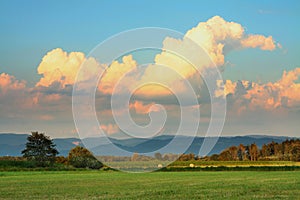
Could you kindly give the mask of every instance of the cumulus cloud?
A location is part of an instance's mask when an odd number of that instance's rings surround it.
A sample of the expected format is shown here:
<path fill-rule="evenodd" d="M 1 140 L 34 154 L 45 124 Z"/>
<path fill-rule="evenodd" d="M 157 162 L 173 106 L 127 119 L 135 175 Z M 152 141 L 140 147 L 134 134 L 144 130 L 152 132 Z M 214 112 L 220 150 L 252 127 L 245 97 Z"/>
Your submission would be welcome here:
<path fill-rule="evenodd" d="M 224 56 L 231 50 L 243 48 L 259 48 L 262 50 L 274 50 L 276 46 L 272 36 L 254 35 L 247 35 L 243 26 L 238 23 L 225 21 L 221 16 L 215 16 L 205 22 L 201 22 L 195 27 L 187 31 L 182 39 L 166 38 L 163 43 L 163 48 L 167 51 L 163 51 L 155 56 L 155 64 L 149 65 L 142 77 L 140 83 L 153 82 L 161 83 L 174 88 L 181 92 L 185 91 L 186 89 L 184 85 L 180 80 L 185 79 L 193 82 L 194 75 L 198 72 L 202 73 L 204 69 L 214 66 L 220 66 L 224 65 Z M 145 88 L 147 90 L 140 90 L 139 93 L 143 95 L 171 95 L 170 91 L 158 85 L 150 85 Z M 225 88 L 225 94 L 231 91 L 233 86 L 228 83 Z M 199 49 L 199 45 L 203 50 Z M 169 73 L 172 69 L 173 73 Z M 168 73 L 168 77 L 164 75 Z"/>
<path fill-rule="evenodd" d="M 183 79 L 191 79 L 197 71 L 210 66 L 214 62 L 218 67 L 224 64 L 225 49 L 244 48 L 259 48 L 263 50 L 274 50 L 276 47 L 275 42 L 271 36 L 266 37 L 262 35 L 247 35 L 242 25 L 235 22 L 228 22 L 219 16 L 215 16 L 205 22 L 201 22 L 195 27 L 187 31 L 182 39 L 176 39 L 168 37 L 163 41 L 163 48 L 171 51 L 163 51 L 155 56 L 154 64 L 149 64 L 142 73 L 137 68 L 138 65 L 131 55 L 124 56 L 121 62 L 115 61 L 106 69 L 98 88 L 104 94 L 111 94 L 118 81 L 123 78 L 122 83 L 122 89 L 115 92 L 122 92 L 124 88 L 131 89 L 138 85 L 151 82 L 160 83 L 168 87 L 172 87 L 182 92 L 186 89 L 184 85 L 181 81 Z M 80 52 L 74 52 L 68 53 L 58 48 L 47 53 L 38 67 L 38 73 L 43 76 L 36 85 L 48 87 L 55 82 L 59 83 L 63 86 L 74 84 L 77 72 L 81 64 L 86 61 L 85 55 Z M 171 94 L 170 90 L 157 84 L 148 84 L 138 90 L 139 95 L 150 96 L 154 96 L 161 95 L 166 96 Z M 188 57 L 197 60 L 193 65 L 183 57 L 188 55 Z M 204 52 L 199 52 L 199 49 L 193 48 L 193 42 L 202 47 Z M 98 69 L 96 66 L 100 64 L 93 60 L 91 69 Z M 107 66 L 104 65 L 100 67 L 104 70 Z M 176 56 L 173 52 L 180 54 Z M 203 55 L 206 52 L 209 56 Z M 170 74 L 170 70 L 175 71 Z"/>
<path fill-rule="evenodd" d="M 129 76 L 125 76 L 127 72 L 128 73 L 133 71 L 131 70 L 136 70 L 137 64 L 137 62 L 133 59 L 132 55 L 127 55 L 129 56 L 124 56 L 121 63 L 117 61 L 112 62 L 112 63 L 105 71 L 100 81 L 98 89 L 103 93 L 106 94 L 112 94 L 113 91 L 117 83 L 123 78 L 125 78 L 126 79 L 121 82 L 124 84 L 123 87 L 130 87 L 135 81 L 135 77 Z M 116 92 L 120 92 L 122 91 L 118 91 Z"/>
<path fill-rule="evenodd" d="M 225 90 L 225 94 L 231 98 L 235 102 L 238 107 L 243 108 L 241 107 L 247 108 L 251 110 L 263 109 L 272 111 L 272 110 L 289 108 L 298 107 L 300 106 L 300 83 L 296 83 L 300 76 L 300 68 L 295 68 L 294 70 L 288 71 L 284 71 L 282 77 L 277 81 L 263 84 L 242 80 L 244 81 L 233 82 L 230 80 L 226 80 L 224 84 Z M 214 94 L 218 97 L 218 91 Z M 239 102 L 239 104 L 236 103 Z"/>
<path fill-rule="evenodd" d="M 26 87 L 26 82 L 22 80 L 18 80 L 13 76 L 5 73 L 1 73 L 3 74 L 0 74 L 0 111 L 1 109 L 0 116 L 1 120 L 8 118 L 10 119 L 21 118 L 25 117 L 25 112 L 26 112 L 34 107 L 33 106 L 32 96 L 30 92 L 30 89 Z"/>
<path fill-rule="evenodd" d="M 0 74 L 0 89 L 2 93 L 6 93 L 9 90 L 21 90 L 25 88 L 26 87 L 26 83 L 27 82 L 18 80 L 13 76 L 5 73 L 1 73 L 3 74 Z"/>
<path fill-rule="evenodd" d="M 225 21 L 221 16 L 215 16 L 210 19 L 206 22 L 201 22 L 195 27 L 188 31 L 185 36 L 191 39 L 206 50 L 216 65 L 219 66 L 224 64 L 224 57 L 225 55 L 224 50 L 228 45 L 231 49 L 238 48 L 254 48 L 258 47 L 263 50 L 274 50 L 276 47 L 275 42 L 271 36 L 266 37 L 262 35 L 249 35 L 245 33 L 245 28 L 240 24 L 235 22 L 231 22 Z"/>
<path fill-rule="evenodd" d="M 26 88 L 26 82 L 22 80 L 18 80 L 13 76 L 5 73 L 1 73 L 3 74 L 0 74 L 0 93 L 1 101 L 0 106 L 4 106 L 2 108 L 3 114 L 5 114 L 5 110 L 9 109 L 13 110 L 16 109 L 25 108 L 31 105 L 31 99 L 30 97 L 28 88 Z"/>
<path fill-rule="evenodd" d="M 215 91 L 215 95 L 216 97 L 220 97 L 224 95 L 227 96 L 229 94 L 231 94 L 235 92 L 235 87 L 236 89 L 237 83 L 235 82 L 230 81 L 232 80 L 225 80 L 224 83 L 224 88 L 221 88 L 223 80 L 217 80 L 217 86 L 221 89 Z"/>
<path fill-rule="evenodd" d="M 249 36 L 241 41 L 242 46 L 244 47 L 257 48 L 257 47 L 262 49 L 263 50 L 274 50 L 276 47 L 275 43 L 272 37 L 272 36 L 267 37 L 260 35 L 249 35 Z M 278 47 L 281 48 L 281 46 L 279 43 Z"/>
<path fill-rule="evenodd" d="M 272 36 L 245 33 L 245 28 L 239 23 L 226 21 L 221 17 L 215 16 L 205 22 L 201 22 L 196 26 L 186 32 L 183 38 L 178 39 L 167 37 L 163 42 L 163 51 L 155 56 L 154 63 L 146 66 L 141 70 L 137 62 L 132 55 L 126 55 L 119 61 L 112 62 L 109 66 L 99 63 L 93 58 L 88 58 L 81 52 L 67 52 L 59 48 L 49 51 L 43 58 L 37 69 L 38 74 L 42 76 L 33 88 L 26 87 L 26 82 L 4 73 L 0 74 L 0 82 L 1 110 L 9 113 L 13 107 L 16 114 L 25 111 L 35 113 L 29 117 L 46 121 L 53 120 L 66 115 L 72 120 L 71 105 L 71 96 L 74 83 L 76 79 L 83 82 L 99 73 L 99 70 L 105 70 L 98 86 L 98 92 L 105 97 L 110 96 L 115 89 L 118 94 L 128 90 L 137 89 L 133 94 L 142 97 L 128 106 L 138 114 L 148 114 L 150 110 L 155 111 L 160 108 L 154 105 L 158 102 L 152 99 L 157 96 L 168 97 L 172 95 L 170 88 L 174 88 L 176 92 L 185 92 L 186 88 L 184 81 L 188 80 L 198 87 L 202 82 L 194 79 L 198 70 L 211 67 L 214 63 L 218 67 L 224 65 L 224 58 L 228 52 L 235 49 L 250 48 L 259 48 L 263 50 L 273 50 L 277 48 L 281 48 L 281 44 L 276 44 Z M 243 108 L 262 108 L 270 110 L 279 107 L 291 107 L 299 104 L 300 95 L 299 84 L 295 82 L 299 76 L 299 68 L 292 71 L 285 72 L 280 80 L 274 83 L 261 84 L 247 81 L 234 82 L 230 80 L 225 80 L 223 91 L 216 91 L 215 95 L 221 97 L 225 91 L 225 95 L 233 99 Z M 107 121 L 107 125 L 103 125 L 102 129 L 111 134 L 118 132 L 118 127 Z M 90 68 L 78 77 L 77 72 L 83 63 Z M 192 44 L 193 42 L 202 47 L 204 51 L 200 52 Z M 161 99 L 164 105 L 170 104 L 170 98 Z M 191 58 L 195 65 L 186 60 L 185 56 Z M 101 104 L 102 108 L 109 109 L 110 105 Z M 122 87 L 116 88 L 118 82 Z M 216 83 L 221 86 L 223 82 Z M 172 53 L 176 51 L 179 55 Z M 141 87 L 136 86 L 147 84 Z"/>
<path fill-rule="evenodd" d="M 18 124 L 17 126 L 24 125 L 24 130 L 22 131 L 28 130 L 26 122 L 32 123 L 32 120 L 39 123 L 44 123 L 68 119 L 72 119 L 71 106 L 71 93 L 65 94 L 67 88 L 57 87 L 56 88 L 52 85 L 48 87 L 41 86 L 29 87 L 27 86 L 25 81 L 16 79 L 14 76 L 4 73 L 0 74 L 0 97 L 1 101 L 0 106 L 0 118 L 2 122 L 8 120 L 9 123 Z"/>
<path fill-rule="evenodd" d="M 72 52 L 68 54 L 68 53 L 59 48 L 55 49 L 54 49 L 46 54 L 43 58 L 37 69 L 38 73 L 39 74 L 43 76 L 40 80 L 36 85 L 37 86 L 44 86 L 49 87 L 52 83 L 57 82 L 61 83 L 63 86 L 74 83 L 76 76 L 80 66 L 84 60 L 85 58 L 84 54 L 80 52 Z"/>
<path fill-rule="evenodd" d="M 219 16 L 215 16 L 206 22 L 201 22 L 195 27 L 188 31 L 185 36 L 191 39 L 206 50 L 209 55 L 212 59 L 214 63 L 219 66 L 224 64 L 224 55 L 223 51 L 227 41 L 234 40 L 239 40 L 243 38 L 244 32 L 244 28 L 240 24 L 233 22 L 226 22 L 223 18 Z"/>
<path fill-rule="evenodd" d="M 74 52 L 68 53 L 59 48 L 53 50 L 47 53 L 38 67 L 38 73 L 43 76 L 35 86 L 51 87 L 58 82 L 63 88 L 69 85 L 73 85 L 78 71 L 82 63 L 89 63 L 90 67 L 94 71 L 87 74 L 85 78 L 79 76 L 79 80 L 89 79 L 90 76 L 94 76 L 99 68 L 106 69 L 100 81 L 98 89 L 104 94 L 112 94 L 115 87 L 118 82 L 122 85 L 117 92 L 121 92 L 125 90 L 130 90 L 140 85 L 145 85 L 137 90 L 136 95 L 151 97 L 152 96 L 168 96 L 173 93 L 167 88 L 176 88 L 176 92 L 183 92 L 187 89 L 183 82 L 184 79 L 191 81 L 197 71 L 212 65 L 213 61 L 218 67 L 224 64 L 225 49 L 244 48 L 259 48 L 263 50 L 274 50 L 276 46 L 272 36 L 266 37 L 262 35 L 249 35 L 245 34 L 245 30 L 241 24 L 234 22 L 225 21 L 221 16 L 215 16 L 205 22 L 201 22 L 195 27 L 187 31 L 182 39 L 176 39 L 168 37 L 163 41 L 163 48 L 171 51 L 163 51 L 155 56 L 154 64 L 150 64 L 142 71 L 137 69 L 138 64 L 131 55 L 124 56 L 121 62 L 115 61 L 111 63 L 109 67 L 102 65 L 92 58 L 86 59 L 84 54 L 80 52 Z M 193 48 L 193 42 L 202 47 L 204 52 L 199 52 L 199 49 Z M 195 61 L 193 66 L 189 61 L 184 58 L 185 55 Z M 224 90 L 229 90 L 229 82 Z M 149 82 L 161 84 L 149 84 Z M 180 54 L 176 56 L 173 52 Z M 208 56 L 204 55 L 206 51 Z"/>

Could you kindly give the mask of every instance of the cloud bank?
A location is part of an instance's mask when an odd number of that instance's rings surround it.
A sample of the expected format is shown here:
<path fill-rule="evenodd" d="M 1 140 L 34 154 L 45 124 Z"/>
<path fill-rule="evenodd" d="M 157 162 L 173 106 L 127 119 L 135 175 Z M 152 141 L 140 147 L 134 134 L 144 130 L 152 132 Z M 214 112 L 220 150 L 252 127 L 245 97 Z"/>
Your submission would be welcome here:
<path fill-rule="evenodd" d="M 0 92 L 1 102 L 0 106 L 2 110 L 0 117 L 3 119 L 18 117 L 50 122 L 62 123 L 66 121 L 72 122 L 71 97 L 73 85 L 76 79 L 80 81 L 88 79 L 96 74 L 99 68 L 105 70 L 98 87 L 98 94 L 102 98 L 111 95 L 113 91 L 122 94 L 126 90 L 131 90 L 140 84 L 150 81 L 163 83 L 167 86 L 171 86 L 184 93 L 186 89 L 183 80 L 193 81 L 198 68 L 202 69 L 211 67 L 212 62 L 218 67 L 222 67 L 226 56 L 230 51 L 241 50 L 248 48 L 257 48 L 264 51 L 272 51 L 282 46 L 270 36 L 246 33 L 245 28 L 239 23 L 226 21 L 221 16 L 215 16 L 205 22 L 201 22 L 196 26 L 186 32 L 182 39 L 166 38 L 163 43 L 163 49 L 171 49 L 184 55 L 191 55 L 196 59 L 202 56 L 191 47 L 191 40 L 202 47 L 209 56 L 199 61 L 196 66 L 192 66 L 188 61 L 167 51 L 163 51 L 155 56 L 153 63 L 146 66 L 142 73 L 138 69 L 139 63 L 135 60 L 133 55 L 126 55 L 119 60 L 112 62 L 108 68 L 106 64 L 100 63 L 92 58 L 88 58 L 81 52 L 66 52 L 62 49 L 58 48 L 48 52 L 42 59 L 37 69 L 37 73 L 42 76 L 34 87 L 28 87 L 25 80 L 17 80 L 14 76 L 4 73 L 0 74 Z M 238 115 L 244 112 L 258 110 L 272 111 L 278 109 L 289 111 L 295 109 L 300 111 L 300 86 L 298 82 L 300 73 L 300 67 L 290 71 L 284 71 L 282 76 L 277 82 L 257 83 L 246 80 L 237 81 L 221 80 L 217 84 L 225 83 L 222 91 L 218 90 L 213 94 L 219 97 L 225 94 L 229 102 L 230 111 Z M 161 86 L 152 84 L 136 89 L 135 95 L 144 98 L 137 98 L 128 106 L 136 117 L 148 115 L 150 111 L 157 111 L 161 108 L 155 106 L 155 97 L 160 96 L 167 97 L 172 96 L 171 91 Z M 118 127 L 111 121 L 107 120 L 105 125 L 100 126 L 109 134 L 113 134 L 119 131 Z M 93 67 L 94 71 L 89 71 L 82 77 L 77 77 L 77 72 L 84 61 Z M 103 115 L 111 115 L 111 112 L 107 112 L 109 105 L 98 103 Z M 199 95 L 199 101 L 203 107 L 208 97 Z M 168 101 L 160 102 L 167 108 L 175 108 Z M 119 90 L 115 86 L 119 83 L 123 86 Z M 70 134 L 74 130 L 73 124 L 70 128 Z M 195 81 L 195 83 L 203 83 Z"/>

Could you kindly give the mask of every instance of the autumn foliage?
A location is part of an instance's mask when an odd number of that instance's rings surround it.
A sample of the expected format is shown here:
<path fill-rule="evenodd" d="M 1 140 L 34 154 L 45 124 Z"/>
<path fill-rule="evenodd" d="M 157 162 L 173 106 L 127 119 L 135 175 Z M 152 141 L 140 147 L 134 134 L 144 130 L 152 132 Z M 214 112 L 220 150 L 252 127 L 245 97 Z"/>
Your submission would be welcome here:
<path fill-rule="evenodd" d="M 219 154 L 215 154 L 205 158 L 209 160 L 230 161 L 253 161 L 264 160 L 269 161 L 267 160 L 274 161 L 300 161 L 300 139 L 290 139 L 292 140 L 287 140 L 281 143 L 274 142 L 274 141 L 268 144 L 264 144 L 261 149 L 254 143 L 250 145 L 246 145 L 241 144 L 238 146 L 232 146 L 224 150 Z"/>

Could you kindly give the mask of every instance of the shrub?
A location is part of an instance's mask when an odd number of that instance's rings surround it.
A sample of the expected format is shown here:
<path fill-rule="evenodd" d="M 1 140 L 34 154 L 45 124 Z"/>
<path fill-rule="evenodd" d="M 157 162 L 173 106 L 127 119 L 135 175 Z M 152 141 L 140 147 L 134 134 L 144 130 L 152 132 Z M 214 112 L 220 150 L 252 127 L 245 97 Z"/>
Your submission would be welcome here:
<path fill-rule="evenodd" d="M 56 157 L 56 158 L 55 162 L 61 164 L 65 164 L 65 166 L 68 162 L 68 159 L 63 156 L 60 156 Z"/>
<path fill-rule="evenodd" d="M 104 166 L 103 165 L 103 164 L 94 157 L 91 152 L 90 152 L 85 148 L 80 146 L 76 146 L 76 147 L 70 150 L 68 157 L 68 164 L 69 164 L 76 168 L 86 168 L 95 169 L 99 169 Z"/>

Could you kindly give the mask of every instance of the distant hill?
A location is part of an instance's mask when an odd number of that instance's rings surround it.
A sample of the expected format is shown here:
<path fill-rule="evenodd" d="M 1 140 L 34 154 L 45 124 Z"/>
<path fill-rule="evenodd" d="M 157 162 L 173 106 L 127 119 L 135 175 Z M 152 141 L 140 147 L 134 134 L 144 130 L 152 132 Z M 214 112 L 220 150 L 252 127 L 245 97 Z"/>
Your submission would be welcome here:
<path fill-rule="evenodd" d="M 111 139 L 113 144 L 103 144 L 95 147 L 91 150 L 98 155 L 117 155 L 117 152 L 111 152 L 112 145 L 115 145 L 121 148 L 130 152 L 132 153 L 126 153 L 119 155 L 122 156 L 130 156 L 133 152 L 142 153 L 152 152 L 165 146 L 171 142 L 174 136 L 168 135 L 170 136 L 159 136 L 149 140 L 145 139 L 127 139 L 119 140 Z M 264 144 L 270 143 L 272 141 L 280 143 L 289 137 L 267 136 L 262 136 L 258 137 L 254 136 L 236 136 L 234 137 L 220 137 L 215 146 L 208 155 L 218 154 L 225 149 L 231 146 L 237 146 L 240 144 L 249 145 L 255 142 L 259 148 Z M 185 153 L 191 153 L 198 154 L 204 139 L 203 137 L 195 137 L 190 146 Z M 158 150 L 163 154 L 166 153 L 170 153 L 178 154 L 182 152 L 178 151 L 181 149 L 181 143 L 179 143 L 168 149 L 169 152 L 166 152 L 162 150 Z M 176 136 L 181 138 L 179 139 L 183 143 L 187 143 L 191 138 L 187 136 Z"/>
<path fill-rule="evenodd" d="M 97 154 L 102 155 L 116 155 L 116 152 L 111 152 L 111 145 L 115 145 L 125 150 L 130 151 L 129 155 L 125 153 L 119 156 L 127 156 L 133 154 L 130 152 L 136 152 L 141 153 L 150 152 L 165 146 L 170 142 L 171 142 L 174 136 L 170 135 L 163 135 L 165 136 L 160 136 L 149 139 L 124 139 L 120 140 L 114 139 L 110 139 L 113 144 L 110 144 L 105 142 L 101 142 L 101 137 L 96 140 L 92 138 L 88 138 L 84 139 L 83 143 L 87 142 L 93 146 L 92 151 Z M 209 154 L 210 155 L 214 154 L 218 154 L 223 150 L 231 146 L 241 144 L 248 145 L 246 144 L 256 143 L 260 147 L 264 144 L 269 143 L 273 141 L 279 143 L 290 138 L 286 137 L 274 136 L 252 135 L 246 136 L 220 137 L 217 143 Z M 28 135 L 24 134 L 2 133 L 0 136 L 0 156 L 21 156 L 21 152 L 25 147 Z M 74 147 L 79 144 L 82 145 L 82 141 L 77 138 L 57 138 L 53 140 L 57 147 L 57 148 L 60 153 L 59 155 L 67 156 L 70 149 Z M 198 154 L 199 150 L 204 139 L 203 137 L 195 137 L 191 145 L 185 153 L 191 153 Z M 173 154 L 181 153 L 178 150 L 181 144 L 176 144 L 173 148 L 168 150 L 172 152 L 159 152 L 162 153 L 175 153 Z M 188 136 L 179 136 L 182 143 L 192 139 Z"/>

